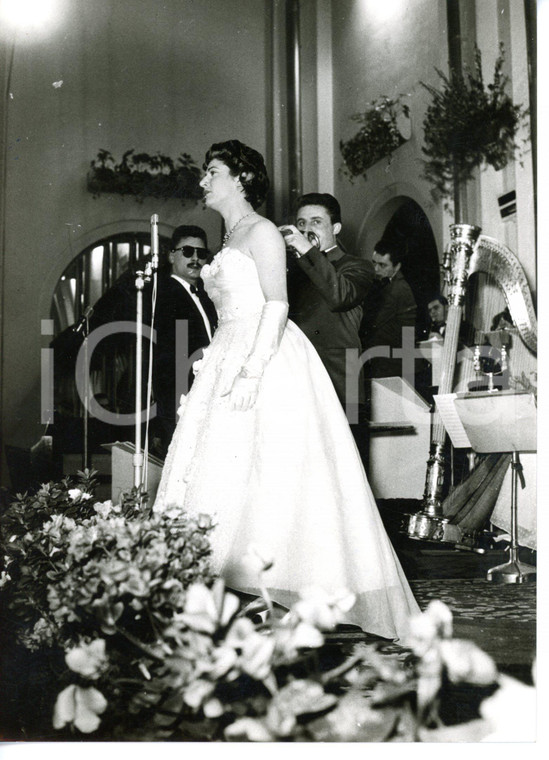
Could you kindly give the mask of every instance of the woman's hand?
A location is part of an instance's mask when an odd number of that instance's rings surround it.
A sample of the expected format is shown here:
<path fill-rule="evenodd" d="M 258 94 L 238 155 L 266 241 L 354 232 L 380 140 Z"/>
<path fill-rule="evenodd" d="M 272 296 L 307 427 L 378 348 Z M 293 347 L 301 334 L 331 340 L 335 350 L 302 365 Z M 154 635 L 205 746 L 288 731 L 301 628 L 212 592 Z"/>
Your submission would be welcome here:
<path fill-rule="evenodd" d="M 259 390 L 260 378 L 256 377 L 248 377 L 241 372 L 236 377 L 231 388 L 224 396 L 229 395 L 229 403 L 231 410 L 238 411 L 246 411 L 252 408 L 256 402 Z"/>

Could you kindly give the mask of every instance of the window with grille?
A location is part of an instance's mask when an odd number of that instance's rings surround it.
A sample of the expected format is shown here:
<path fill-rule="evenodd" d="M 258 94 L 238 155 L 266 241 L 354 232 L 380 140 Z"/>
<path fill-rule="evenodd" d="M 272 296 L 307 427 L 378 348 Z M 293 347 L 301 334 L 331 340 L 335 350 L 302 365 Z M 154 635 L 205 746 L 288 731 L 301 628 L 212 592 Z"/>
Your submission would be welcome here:
<path fill-rule="evenodd" d="M 140 262 L 150 253 L 150 233 L 122 233 L 96 242 L 85 249 L 75 258 L 62 274 L 53 294 L 51 312 L 56 336 L 79 320 L 87 308 L 94 305 L 105 292 L 109 290 L 123 274 L 129 271 L 134 273 L 138 268 L 135 263 Z M 165 254 L 169 247 L 169 238 L 160 238 L 161 253 Z"/>
<path fill-rule="evenodd" d="M 135 320 L 135 273 L 144 269 L 150 253 L 150 233 L 122 233 L 98 241 L 84 249 L 67 267 L 58 281 L 52 297 L 51 318 L 54 322 L 55 337 L 52 343 L 54 350 L 54 367 L 55 409 L 61 415 L 82 416 L 83 407 L 76 390 L 75 375 L 76 359 L 83 340 L 82 332 L 75 334 L 73 327 L 91 306 L 94 310 L 89 321 L 90 330 L 107 322 L 119 320 Z M 127 413 L 133 410 L 133 397 L 135 385 L 135 335 L 128 333 L 117 333 L 104 339 L 93 353 L 90 366 L 91 393 L 104 406 L 115 413 Z M 159 241 L 161 267 L 166 263 L 170 239 L 162 236 Z"/>

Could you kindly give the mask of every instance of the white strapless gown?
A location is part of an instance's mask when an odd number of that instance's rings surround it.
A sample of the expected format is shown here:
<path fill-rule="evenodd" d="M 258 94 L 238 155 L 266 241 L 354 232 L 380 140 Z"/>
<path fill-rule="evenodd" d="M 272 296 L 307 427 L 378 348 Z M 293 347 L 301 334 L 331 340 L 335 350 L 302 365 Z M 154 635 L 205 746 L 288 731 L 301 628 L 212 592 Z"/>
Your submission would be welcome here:
<path fill-rule="evenodd" d="M 236 249 L 225 248 L 201 271 L 205 286 L 218 311 L 218 329 L 197 368 L 197 376 L 179 411 L 179 421 L 170 444 L 154 508 L 160 510 L 176 507 L 192 513 L 210 513 L 217 524 L 211 535 L 214 570 L 234 589 L 258 594 L 257 577 L 240 562 L 251 542 L 275 559 L 265 578 L 273 599 L 288 607 L 296 601 L 300 590 L 313 585 L 335 594 L 344 587 L 356 595 L 356 603 L 345 619 L 366 631 L 389 638 L 405 638 L 408 618 L 419 610 L 392 546 L 385 531 L 346 418 L 328 374 L 311 343 L 294 323 L 288 320 L 278 352 L 266 367 L 256 405 L 248 412 L 230 411 L 227 393 L 253 345 L 264 299 L 253 259 Z"/>

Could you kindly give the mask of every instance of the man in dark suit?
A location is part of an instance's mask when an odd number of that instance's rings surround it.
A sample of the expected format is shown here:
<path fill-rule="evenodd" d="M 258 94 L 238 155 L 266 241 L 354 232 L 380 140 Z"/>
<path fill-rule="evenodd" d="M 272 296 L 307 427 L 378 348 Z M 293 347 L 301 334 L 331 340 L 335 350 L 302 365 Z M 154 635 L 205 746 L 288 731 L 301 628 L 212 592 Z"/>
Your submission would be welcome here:
<path fill-rule="evenodd" d="M 401 271 L 402 261 L 402 252 L 397 244 L 389 240 L 381 240 L 376 244 L 372 258 L 376 279 L 364 303 L 364 313 L 360 330 L 364 350 L 372 349 L 376 347 L 386 350 L 387 356 L 372 357 L 365 364 L 365 373 L 368 378 L 399 376 L 403 374 L 403 359 L 393 356 L 394 349 L 403 348 L 403 328 L 410 327 L 414 335 L 415 330 L 417 307 L 412 291 Z"/>
<path fill-rule="evenodd" d="M 448 311 L 448 301 L 445 296 L 437 293 L 428 301 L 427 306 L 430 322 L 427 333 L 427 339 L 435 338 L 439 337 L 443 339 L 445 334 Z M 473 344 L 475 337 L 475 328 L 468 320 L 463 317 L 460 324 L 459 339 L 460 343 L 467 346 Z"/>
<path fill-rule="evenodd" d="M 169 255 L 170 271 L 159 275 L 154 325 L 156 329 L 156 340 L 153 365 L 153 389 L 157 405 L 156 436 L 156 450 L 160 453 L 165 453 L 176 426 L 179 401 L 182 393 L 187 393 L 193 381 L 192 363 L 201 357 L 203 348 L 210 343 L 217 320 L 214 306 L 204 290 L 200 275 L 203 265 L 212 258 L 207 246 L 207 237 L 203 229 L 193 225 L 184 225 L 176 228 L 172 235 Z"/>
<path fill-rule="evenodd" d="M 303 331 L 315 347 L 331 378 L 339 398 L 351 421 L 356 422 L 359 406 L 364 400 L 363 384 L 360 380 L 361 374 L 360 359 L 361 345 L 358 331 L 362 314 L 361 304 L 374 278 L 374 272 L 371 263 L 343 251 L 336 240 L 341 228 L 341 211 L 338 201 L 331 195 L 324 193 L 310 193 L 300 197 L 296 203 L 295 226 L 290 225 L 282 228 L 288 246 L 293 250 L 295 257 L 290 263 L 288 281 L 290 317 Z"/>

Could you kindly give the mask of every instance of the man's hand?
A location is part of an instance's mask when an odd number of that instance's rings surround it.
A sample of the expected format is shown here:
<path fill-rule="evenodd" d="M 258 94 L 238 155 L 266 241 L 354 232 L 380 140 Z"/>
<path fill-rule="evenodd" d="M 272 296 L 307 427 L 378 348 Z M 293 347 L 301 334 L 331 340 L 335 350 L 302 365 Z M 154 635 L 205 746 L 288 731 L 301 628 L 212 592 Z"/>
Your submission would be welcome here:
<path fill-rule="evenodd" d="M 298 258 L 309 252 L 314 246 L 305 234 L 301 233 L 294 225 L 284 225 L 278 228 L 284 237 L 286 245 L 294 249 Z"/>

